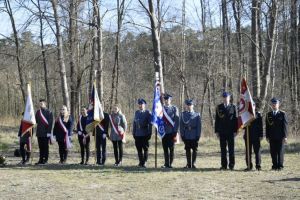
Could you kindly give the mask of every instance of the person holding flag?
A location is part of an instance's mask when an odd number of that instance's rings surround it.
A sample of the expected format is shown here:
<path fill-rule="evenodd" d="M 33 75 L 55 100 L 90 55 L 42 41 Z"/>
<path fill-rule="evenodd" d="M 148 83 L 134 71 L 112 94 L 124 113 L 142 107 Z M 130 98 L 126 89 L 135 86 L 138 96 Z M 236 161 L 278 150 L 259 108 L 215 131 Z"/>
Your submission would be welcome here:
<path fill-rule="evenodd" d="M 56 119 L 54 127 L 53 132 L 54 137 L 58 144 L 59 148 L 59 153 L 60 159 L 59 163 L 61 164 L 65 164 L 67 160 L 68 152 L 68 151 L 72 146 L 71 142 L 71 138 L 73 126 L 73 119 L 71 115 L 69 114 L 67 106 L 63 105 L 61 108 L 60 112 L 60 116 Z"/>
<path fill-rule="evenodd" d="M 39 160 L 36 164 L 36 165 L 45 164 L 48 162 L 49 152 L 49 143 L 51 143 L 51 137 L 53 122 L 53 117 L 52 112 L 48 109 L 47 108 L 46 100 L 44 99 L 40 99 L 39 102 L 40 109 L 36 112 L 35 116 L 37 124 L 36 134 L 38 142 L 39 150 Z"/>
<path fill-rule="evenodd" d="M 97 158 L 96 162 L 97 164 L 102 166 L 105 165 L 106 157 L 106 143 L 108 135 L 109 123 L 110 123 L 109 114 L 105 112 L 103 112 L 104 116 L 104 119 L 99 123 L 97 125 L 95 129 L 97 141 L 96 139 L 96 143 Z"/>
<path fill-rule="evenodd" d="M 172 98 L 173 97 L 169 94 L 165 94 L 164 97 L 163 115 L 164 127 L 165 134 L 162 138 L 162 143 L 164 154 L 165 164 L 161 167 L 164 168 L 172 168 L 172 165 L 174 157 L 174 145 L 177 134 L 179 127 L 179 115 L 178 108 L 175 106 L 171 104 Z"/>
<path fill-rule="evenodd" d="M 146 110 L 146 101 L 143 99 L 138 99 L 137 104 L 138 102 L 138 109 L 135 113 L 133 123 L 133 129 L 132 133 L 135 140 L 135 144 L 138 154 L 139 162 L 138 167 L 143 167 L 145 169 L 148 158 L 149 141 L 151 137 L 152 131 L 151 116 L 151 112 L 148 110 Z"/>
<path fill-rule="evenodd" d="M 215 133 L 217 137 L 218 137 L 220 141 L 221 155 L 221 166 L 220 170 L 226 170 L 229 165 L 229 167 L 230 171 L 234 169 L 235 162 L 234 147 L 234 139 L 237 134 L 237 116 L 236 107 L 234 104 L 230 103 L 231 94 L 228 92 L 223 92 L 222 96 L 223 98 L 223 103 L 218 105 L 216 109 L 215 128 Z M 228 145 L 229 157 L 229 163 L 228 165 L 227 156 L 227 147 Z"/>
<path fill-rule="evenodd" d="M 100 101 L 96 87 L 96 82 L 94 82 L 91 93 L 89 99 L 89 104 L 87 113 L 86 126 L 86 131 L 89 132 L 93 132 L 94 139 L 95 143 L 95 163 L 97 158 L 96 152 L 97 150 L 97 143 L 98 137 L 97 132 L 95 135 L 96 128 L 99 124 L 104 118 L 104 114 L 102 106 L 100 102 Z"/>
<path fill-rule="evenodd" d="M 113 107 L 111 115 L 109 115 L 111 130 L 110 138 L 113 144 L 114 154 L 115 158 L 115 162 L 114 166 L 120 166 L 122 165 L 123 151 L 123 143 L 125 143 L 125 133 L 127 130 L 127 122 L 125 117 L 122 113 L 120 107 L 117 105 L 113 106 Z"/>
<path fill-rule="evenodd" d="M 262 125 L 262 121 L 260 113 L 256 112 L 255 111 L 255 104 L 252 97 L 245 78 L 243 78 L 241 83 L 241 87 L 240 100 L 238 110 L 238 130 L 240 130 L 245 129 L 244 140 L 245 138 L 246 154 L 246 161 L 247 167 L 246 171 L 251 170 L 253 167 L 251 160 L 252 148 L 253 146 L 256 156 L 256 169 L 260 171 L 260 156 L 259 152 L 260 146 L 260 139 L 262 139 L 263 134 Z"/>
<path fill-rule="evenodd" d="M 272 111 L 268 112 L 266 118 L 266 138 L 270 145 L 270 150 L 272 161 L 272 170 L 282 170 L 284 167 L 283 163 L 284 161 L 284 146 L 287 142 L 288 128 L 288 123 L 287 116 L 285 112 L 279 109 L 280 105 L 280 100 L 276 98 L 272 98 L 271 100 L 272 106 Z"/>
<path fill-rule="evenodd" d="M 261 113 L 257 110 L 259 105 L 257 104 L 259 103 L 253 103 L 253 110 L 255 110 L 255 119 L 249 123 L 248 132 L 249 136 L 247 136 L 247 128 L 245 128 L 245 132 L 243 137 L 245 141 L 246 153 L 246 163 L 247 167 L 244 171 L 252 170 L 253 166 L 252 161 L 252 148 L 253 148 L 255 155 L 255 166 L 256 170 L 260 171 L 261 169 L 261 149 L 260 151 L 261 145 L 261 141 L 263 138 L 263 121 Z"/>
<path fill-rule="evenodd" d="M 81 110 L 81 114 L 79 117 L 77 125 L 78 140 L 80 145 L 81 156 L 81 160 L 80 164 L 83 165 L 83 164 L 87 165 L 89 159 L 90 151 L 90 136 L 86 130 L 87 111 L 88 110 L 84 107 L 82 107 Z M 84 163 L 84 160 L 85 155 L 86 153 L 86 159 Z"/>
<path fill-rule="evenodd" d="M 31 145 L 32 135 L 32 131 L 33 127 L 36 123 L 36 117 L 35 119 L 33 104 L 31 96 L 31 91 L 30 84 L 28 84 L 27 87 L 27 96 L 25 108 L 25 112 L 22 113 L 23 117 L 20 126 L 18 134 L 20 146 L 20 155 L 21 153 L 22 160 L 20 164 L 24 165 L 29 162 L 29 160 L 31 155 L 32 143 Z"/>

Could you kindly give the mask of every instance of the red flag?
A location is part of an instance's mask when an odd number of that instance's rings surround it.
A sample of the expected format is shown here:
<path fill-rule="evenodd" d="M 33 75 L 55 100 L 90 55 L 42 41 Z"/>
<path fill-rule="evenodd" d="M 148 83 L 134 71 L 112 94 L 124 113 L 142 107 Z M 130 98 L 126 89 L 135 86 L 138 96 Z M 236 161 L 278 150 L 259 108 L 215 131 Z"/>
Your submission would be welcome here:
<path fill-rule="evenodd" d="M 238 114 L 238 128 L 239 130 L 245 127 L 254 119 L 255 119 L 255 111 L 253 107 L 254 102 L 252 98 L 251 94 L 246 82 L 245 78 L 243 78 L 241 84 L 241 90 L 239 107 Z"/>

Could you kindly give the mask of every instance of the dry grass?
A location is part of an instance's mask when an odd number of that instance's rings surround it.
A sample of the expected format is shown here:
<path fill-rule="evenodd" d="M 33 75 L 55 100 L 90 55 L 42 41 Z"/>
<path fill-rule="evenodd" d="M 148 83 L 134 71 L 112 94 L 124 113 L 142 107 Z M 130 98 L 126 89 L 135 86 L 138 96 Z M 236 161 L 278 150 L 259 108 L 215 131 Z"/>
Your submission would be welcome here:
<path fill-rule="evenodd" d="M 202 140 L 199 149 L 198 164 L 199 170 L 185 170 L 181 168 L 185 165 L 184 153 L 182 144 L 176 146 L 176 156 L 173 170 L 154 169 L 154 146 L 151 144 L 149 164 L 148 169 L 139 169 L 133 166 L 137 165 L 136 152 L 133 146 L 133 141 L 129 139 L 125 147 L 124 167 L 117 168 L 113 167 L 112 145 L 108 143 L 109 159 L 105 168 L 92 165 L 86 166 L 81 166 L 74 164 L 79 162 L 78 146 L 76 137 L 73 138 L 75 146 L 72 151 L 68 165 L 57 165 L 57 144 L 51 146 L 51 153 L 50 164 L 46 166 L 31 166 L 21 167 L 16 165 L 20 158 L 12 158 L 12 152 L 17 146 L 15 129 L 0 127 L 0 152 L 8 155 L 8 165 L 0 169 L 0 199 L 116 199 L 300 199 L 300 174 L 299 155 L 300 143 L 295 139 L 291 139 L 287 149 L 285 160 L 285 170 L 278 172 L 270 171 L 271 161 L 267 143 L 263 141 L 262 171 L 243 172 L 245 167 L 244 156 L 244 144 L 240 136 L 236 141 L 236 171 L 219 171 L 220 160 L 219 155 L 219 145 L 215 138 L 206 138 Z M 159 165 L 163 164 L 161 147 L 159 142 Z M 38 151 L 35 146 L 34 152 Z M 36 154 L 34 161 L 37 161 Z"/>

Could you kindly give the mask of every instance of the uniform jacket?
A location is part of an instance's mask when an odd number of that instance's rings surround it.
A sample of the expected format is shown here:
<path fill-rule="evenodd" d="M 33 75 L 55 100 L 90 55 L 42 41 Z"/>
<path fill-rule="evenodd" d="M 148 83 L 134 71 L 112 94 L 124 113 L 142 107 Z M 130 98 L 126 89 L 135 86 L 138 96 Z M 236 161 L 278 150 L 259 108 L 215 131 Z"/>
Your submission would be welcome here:
<path fill-rule="evenodd" d="M 180 131 L 181 137 L 183 141 L 188 140 L 199 140 L 201 135 L 201 118 L 199 113 L 197 112 L 191 112 L 185 111 L 184 113 L 183 111 L 180 117 Z"/>
<path fill-rule="evenodd" d="M 263 137 L 263 123 L 262 116 L 260 112 L 256 112 L 256 118 L 250 123 L 249 128 L 249 136 L 250 140 L 258 140 Z M 245 130 L 244 139 L 246 139 L 246 127 Z"/>
<path fill-rule="evenodd" d="M 87 116 L 86 117 L 82 115 L 81 116 L 81 121 L 79 116 L 79 119 L 81 123 L 81 128 L 78 120 L 77 126 L 77 130 L 79 133 L 79 130 L 82 134 L 86 135 L 88 134 L 85 129 L 86 126 L 86 122 Z M 82 137 L 83 135 L 78 134 L 78 137 Z"/>
<path fill-rule="evenodd" d="M 179 126 L 179 115 L 178 108 L 176 106 L 172 105 L 170 106 L 164 106 L 164 108 L 166 112 L 173 121 L 174 123 L 174 127 L 171 127 L 173 126 L 167 123 L 164 123 L 165 133 L 168 134 L 174 134 L 178 132 Z"/>
<path fill-rule="evenodd" d="M 225 108 L 224 104 L 219 104 L 221 105 L 218 105 L 216 110 L 215 129 L 215 133 L 219 133 L 221 135 L 233 136 L 237 131 L 237 124 L 238 126 L 237 119 L 236 106 L 232 104 L 230 104 Z"/>
<path fill-rule="evenodd" d="M 134 137 L 140 137 L 147 136 L 151 135 L 152 131 L 151 119 L 151 115 L 150 111 L 146 110 L 145 111 L 137 110 L 135 113 L 134 119 L 133 122 L 133 131 L 132 133 Z"/>
<path fill-rule="evenodd" d="M 287 133 L 288 125 L 287 117 L 285 112 L 279 110 L 275 116 L 273 115 L 273 111 L 267 113 L 266 120 L 266 138 L 272 140 L 282 140 L 282 139 L 287 137 Z"/>
<path fill-rule="evenodd" d="M 44 117 L 47 119 L 48 123 L 48 125 L 44 124 L 40 116 L 39 111 L 39 110 L 37 111 L 35 116 L 36 118 L 37 125 L 36 136 L 39 137 L 47 137 L 47 134 L 52 132 L 53 122 L 53 116 L 51 111 L 47 109 L 41 109 L 42 112 Z"/>
<path fill-rule="evenodd" d="M 18 135 L 19 138 L 20 136 L 20 143 L 27 143 L 30 136 L 30 131 L 28 131 L 22 136 L 21 137 L 22 133 L 22 122 L 19 128 Z"/>
<path fill-rule="evenodd" d="M 114 113 L 112 113 L 111 116 L 113 121 L 116 126 L 120 131 L 125 133 L 127 129 L 127 122 L 125 116 L 121 113 L 120 112 L 116 114 Z M 120 141 L 123 139 L 117 134 L 119 133 L 116 133 L 112 127 L 112 125 L 110 122 L 111 127 L 111 131 L 110 138 L 112 141 Z"/>
<path fill-rule="evenodd" d="M 110 122 L 109 115 L 108 113 L 104 113 L 104 118 L 100 123 L 104 129 L 104 131 L 101 130 L 99 126 L 96 126 L 96 133 L 97 135 L 108 134 L 108 131 Z"/>
<path fill-rule="evenodd" d="M 65 126 L 68 132 L 68 136 L 71 136 L 72 135 L 73 123 L 73 119 L 70 115 L 69 118 L 70 119 L 66 122 L 63 121 L 63 116 L 61 116 L 58 118 L 57 118 L 54 125 L 53 134 L 56 138 L 57 141 L 64 141 L 65 137 L 65 133 L 62 128 L 61 129 L 59 122 L 60 117 L 63 122 L 63 123 Z"/>

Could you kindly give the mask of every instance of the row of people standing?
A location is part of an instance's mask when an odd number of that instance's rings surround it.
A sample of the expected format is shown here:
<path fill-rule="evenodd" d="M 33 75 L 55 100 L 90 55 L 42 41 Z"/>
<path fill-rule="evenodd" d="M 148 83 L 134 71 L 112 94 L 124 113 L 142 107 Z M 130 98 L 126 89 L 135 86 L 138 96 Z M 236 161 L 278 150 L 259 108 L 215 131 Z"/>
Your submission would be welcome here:
<path fill-rule="evenodd" d="M 193 100 L 185 100 L 185 111 L 179 116 L 178 108 L 172 104 L 172 96 L 167 93 L 164 97 L 164 103 L 165 115 L 168 119 L 165 121 L 172 122 L 164 124 L 165 134 L 162 140 L 162 144 L 164 153 L 164 163 L 163 168 L 172 168 L 172 164 L 174 159 L 174 146 L 177 133 L 180 132 L 181 137 L 185 145 L 186 157 L 187 161 L 186 168 L 196 168 L 196 161 L 199 141 L 201 134 L 201 118 L 199 113 L 194 111 Z M 104 113 L 104 118 L 95 128 L 94 132 L 96 138 L 97 164 L 104 165 L 106 160 L 106 144 L 107 136 L 112 141 L 114 150 L 115 160 L 115 166 L 122 166 L 124 135 L 119 134 L 127 132 L 127 122 L 125 117 L 121 112 L 118 106 L 114 106 L 112 114 Z M 223 96 L 223 103 L 217 106 L 216 113 L 215 128 L 215 132 L 220 141 L 221 157 L 221 170 L 230 169 L 234 169 L 235 162 L 234 149 L 234 138 L 237 133 L 237 115 L 236 106 L 230 103 L 230 93 L 224 91 Z M 285 113 L 279 110 L 279 100 L 274 98 L 272 100 L 273 111 L 268 113 L 266 119 L 266 137 L 270 144 L 270 150 L 273 164 L 272 169 L 283 169 L 283 145 L 286 140 L 287 134 L 287 121 Z M 143 99 L 138 99 L 138 109 L 135 113 L 133 124 L 132 134 L 134 138 L 139 160 L 138 167 L 146 167 L 148 156 L 149 142 L 152 133 L 151 112 L 146 109 L 146 101 Z M 35 164 L 46 164 L 48 161 L 49 148 L 48 144 L 52 141 L 51 136 L 53 117 L 52 113 L 46 108 L 46 100 L 40 99 L 40 109 L 36 112 L 37 126 L 37 135 L 40 153 L 39 161 Z M 58 143 L 60 159 L 60 163 L 66 163 L 74 121 L 69 114 L 66 106 L 62 106 L 60 115 L 55 121 L 53 135 Z M 80 116 L 77 125 L 78 140 L 80 145 L 81 153 L 81 164 L 87 164 L 89 159 L 90 145 L 90 134 L 86 130 L 86 124 L 87 112 L 86 108 L 82 108 Z M 262 117 L 260 113 L 256 111 L 256 119 L 249 125 L 250 135 L 250 148 L 253 147 L 256 155 L 256 169 L 260 170 L 261 166 L 260 149 L 260 140 L 263 138 Z M 28 146 L 28 138 L 20 142 L 20 148 L 24 150 L 24 146 Z M 229 154 L 229 163 L 227 160 L 227 147 Z M 26 163 L 30 155 L 21 162 Z M 247 163 L 250 167 L 252 169 L 252 163 Z M 110 135 L 108 128 L 111 127 Z M 245 144 L 247 142 L 245 137 Z"/>

